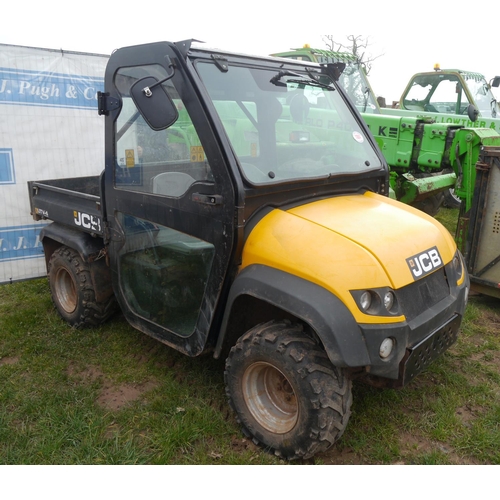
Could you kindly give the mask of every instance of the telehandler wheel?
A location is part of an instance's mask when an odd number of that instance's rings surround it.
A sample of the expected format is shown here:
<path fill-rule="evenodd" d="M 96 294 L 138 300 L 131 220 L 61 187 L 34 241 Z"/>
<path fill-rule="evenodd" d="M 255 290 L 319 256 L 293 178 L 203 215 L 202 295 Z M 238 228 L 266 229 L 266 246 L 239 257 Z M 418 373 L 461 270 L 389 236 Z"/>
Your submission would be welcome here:
<path fill-rule="evenodd" d="M 412 203 L 413 206 L 433 217 L 438 213 L 440 208 L 443 204 L 444 198 L 444 194 L 440 192 L 434 195 L 428 197 L 421 201 L 416 202 Z"/>
<path fill-rule="evenodd" d="M 255 327 L 242 336 L 232 349 L 226 361 L 225 379 L 226 393 L 245 434 L 259 444 L 278 456 L 290 460 L 301 458 L 308 458 L 329 448 L 340 438 L 348 423 L 352 399 L 352 383 L 342 370 L 333 366 L 316 340 L 306 334 L 301 324 L 284 321 L 272 321 Z"/>
<path fill-rule="evenodd" d="M 445 191 L 444 196 L 443 206 L 447 208 L 459 208 L 461 205 L 461 199 L 457 196 L 456 196 L 453 188 L 448 189 L 450 190 Z"/>
<path fill-rule="evenodd" d="M 111 316 L 114 312 L 116 303 L 114 295 L 101 304 L 95 301 L 95 292 L 88 266 L 76 251 L 65 246 L 56 249 L 50 259 L 48 266 L 48 276 L 52 299 L 60 316 L 71 325 L 77 328 L 88 326 L 98 326 Z"/>

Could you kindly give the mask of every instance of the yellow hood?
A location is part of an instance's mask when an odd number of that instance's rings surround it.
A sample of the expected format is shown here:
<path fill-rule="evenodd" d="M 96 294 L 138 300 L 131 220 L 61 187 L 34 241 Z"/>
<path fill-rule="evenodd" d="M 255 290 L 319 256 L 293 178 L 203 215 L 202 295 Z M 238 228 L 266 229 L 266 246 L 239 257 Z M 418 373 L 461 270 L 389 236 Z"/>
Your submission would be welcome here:
<path fill-rule="evenodd" d="M 373 193 L 365 193 L 331 198 L 314 202 L 285 211 L 276 209 L 262 219 L 251 232 L 244 249 L 242 267 L 254 264 L 268 265 L 311 281 L 331 291 L 346 303 L 352 300 L 349 290 L 383 287 L 387 286 L 397 289 L 414 281 L 407 259 L 436 246 L 444 264 L 450 262 L 456 250 L 455 243 L 447 230 L 437 221 L 416 209 Z"/>

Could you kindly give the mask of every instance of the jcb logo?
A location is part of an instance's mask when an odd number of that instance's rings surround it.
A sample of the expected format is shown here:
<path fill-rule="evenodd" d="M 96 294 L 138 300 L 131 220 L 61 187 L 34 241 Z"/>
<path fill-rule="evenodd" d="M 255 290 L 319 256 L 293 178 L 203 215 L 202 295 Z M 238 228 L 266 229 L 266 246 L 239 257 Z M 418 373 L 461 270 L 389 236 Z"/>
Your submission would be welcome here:
<path fill-rule="evenodd" d="M 75 211 L 73 212 L 74 218 L 74 222 L 77 226 L 81 226 L 87 229 L 100 232 L 101 230 L 101 222 L 99 218 L 85 213 Z"/>
<path fill-rule="evenodd" d="M 430 249 L 407 259 L 405 259 L 415 280 L 417 280 L 430 273 L 443 265 L 443 263 L 438 250 L 436 246 Z"/>

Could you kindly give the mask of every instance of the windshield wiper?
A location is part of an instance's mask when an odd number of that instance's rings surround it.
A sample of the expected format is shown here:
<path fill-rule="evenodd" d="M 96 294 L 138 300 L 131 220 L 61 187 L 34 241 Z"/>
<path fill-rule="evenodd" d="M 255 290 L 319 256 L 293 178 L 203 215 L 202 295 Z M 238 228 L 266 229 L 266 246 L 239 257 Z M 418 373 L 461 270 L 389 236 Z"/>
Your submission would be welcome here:
<path fill-rule="evenodd" d="M 330 90 L 335 90 L 335 88 L 333 85 L 320 82 L 320 81 L 313 79 L 303 78 L 299 80 L 297 79 L 291 79 L 287 80 L 287 82 L 300 84 L 306 84 L 312 86 Z"/>
<path fill-rule="evenodd" d="M 301 84 L 305 84 L 331 90 L 335 90 L 334 86 L 330 84 L 323 83 L 317 79 L 315 75 L 309 72 L 310 79 L 301 74 L 286 70 L 282 70 L 273 77 L 271 78 L 270 83 L 279 86 L 286 86 L 287 82 Z M 284 76 L 295 77 L 292 79 L 288 79 L 286 84 L 280 81 Z"/>
<path fill-rule="evenodd" d="M 365 97 L 364 98 L 363 112 L 366 112 L 367 107 L 370 94 L 370 90 L 367 86 L 363 92 Z"/>
<path fill-rule="evenodd" d="M 284 71 L 279 71 L 275 76 L 271 78 L 270 83 L 271 83 L 278 86 L 286 86 L 286 83 L 281 83 L 280 80 L 285 76 L 291 76 L 303 78 L 301 77 L 304 75 L 286 70 L 282 70 Z"/>

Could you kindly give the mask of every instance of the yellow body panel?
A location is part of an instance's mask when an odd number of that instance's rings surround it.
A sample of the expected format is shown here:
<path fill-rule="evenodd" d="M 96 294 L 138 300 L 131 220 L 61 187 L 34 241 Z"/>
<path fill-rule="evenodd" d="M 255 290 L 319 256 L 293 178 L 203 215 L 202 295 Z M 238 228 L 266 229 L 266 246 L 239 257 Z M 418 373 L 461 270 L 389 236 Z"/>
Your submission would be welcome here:
<path fill-rule="evenodd" d="M 444 263 L 450 262 L 457 248 L 449 232 L 434 219 L 419 211 L 401 203 L 376 194 L 368 193 L 343 196 L 313 202 L 285 211 L 276 209 L 263 218 L 251 232 L 243 250 L 242 268 L 254 264 L 260 264 L 279 269 L 317 284 L 330 291 L 343 301 L 359 323 L 391 323 L 404 321 L 405 317 L 375 316 L 362 313 L 351 296 L 350 290 L 386 287 L 398 289 L 415 281 L 405 259 L 436 246 Z"/>

